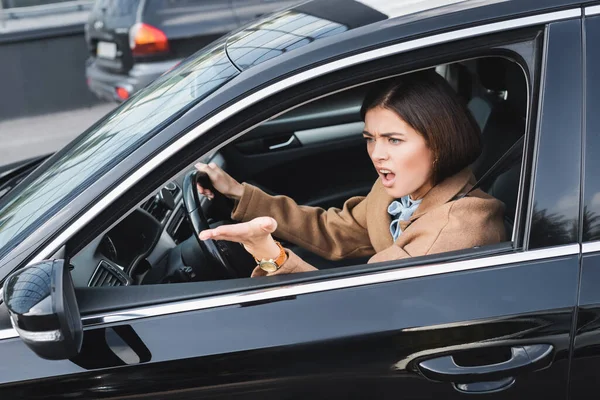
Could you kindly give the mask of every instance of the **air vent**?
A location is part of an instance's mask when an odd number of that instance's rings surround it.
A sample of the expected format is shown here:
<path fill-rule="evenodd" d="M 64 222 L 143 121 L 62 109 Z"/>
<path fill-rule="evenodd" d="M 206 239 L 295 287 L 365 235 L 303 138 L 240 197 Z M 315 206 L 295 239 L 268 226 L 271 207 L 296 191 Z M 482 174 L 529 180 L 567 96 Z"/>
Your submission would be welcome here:
<path fill-rule="evenodd" d="M 113 286 L 126 286 L 130 283 L 127 277 L 119 268 L 114 266 L 110 264 L 105 261 L 101 261 L 98 266 L 91 279 L 88 285 L 90 287 Z"/>

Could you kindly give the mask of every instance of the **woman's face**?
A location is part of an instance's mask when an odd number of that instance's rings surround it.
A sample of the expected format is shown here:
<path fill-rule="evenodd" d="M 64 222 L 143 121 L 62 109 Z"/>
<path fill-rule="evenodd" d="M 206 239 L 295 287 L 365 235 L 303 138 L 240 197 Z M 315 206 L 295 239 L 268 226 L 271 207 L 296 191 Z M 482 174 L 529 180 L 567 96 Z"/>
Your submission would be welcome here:
<path fill-rule="evenodd" d="M 363 135 L 367 143 L 368 153 L 379 175 L 386 190 L 392 197 L 397 198 L 410 194 L 412 199 L 416 200 L 422 198 L 432 187 L 433 154 L 422 135 L 415 130 L 394 112 L 381 107 L 376 107 L 367 111 L 365 118 L 365 126 Z"/>

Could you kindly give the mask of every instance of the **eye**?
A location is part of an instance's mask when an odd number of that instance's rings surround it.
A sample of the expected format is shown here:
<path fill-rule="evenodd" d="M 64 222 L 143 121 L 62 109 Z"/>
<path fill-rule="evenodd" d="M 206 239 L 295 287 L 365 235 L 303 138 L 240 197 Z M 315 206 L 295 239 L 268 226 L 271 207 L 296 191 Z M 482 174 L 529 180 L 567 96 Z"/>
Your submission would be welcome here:
<path fill-rule="evenodd" d="M 366 143 L 371 143 L 375 140 L 371 137 L 365 136 L 363 136 L 363 140 L 364 139 Z"/>
<path fill-rule="evenodd" d="M 389 138 L 389 143 L 392 144 L 400 144 L 398 143 L 402 142 L 402 140 L 394 138 Z"/>

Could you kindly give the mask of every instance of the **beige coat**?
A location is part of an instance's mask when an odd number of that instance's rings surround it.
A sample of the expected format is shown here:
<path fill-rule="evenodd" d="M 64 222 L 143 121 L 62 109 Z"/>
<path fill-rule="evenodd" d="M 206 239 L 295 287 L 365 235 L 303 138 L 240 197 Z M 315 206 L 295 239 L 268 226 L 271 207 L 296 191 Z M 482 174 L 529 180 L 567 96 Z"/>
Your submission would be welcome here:
<path fill-rule="evenodd" d="M 470 169 L 465 169 L 435 186 L 427 193 L 411 218 L 400 222 L 402 233 L 394 244 L 389 227 L 392 220 L 386 209 L 393 200 L 387 193 L 378 178 L 367 197 L 354 197 L 347 200 L 342 209 L 332 208 L 325 210 L 321 208 L 297 205 L 291 198 L 284 196 L 270 196 L 252 185 L 244 184 L 244 191 L 232 214 L 234 220 L 245 222 L 260 216 L 272 216 L 279 224 L 274 236 L 302 247 L 325 258 L 334 260 L 355 257 L 372 256 L 368 263 L 385 261 L 438 253 L 497 243 L 505 240 L 505 231 L 503 221 L 504 204 L 477 188 L 463 198 L 456 200 L 457 195 L 466 193 L 476 181 Z M 289 258 L 279 270 L 268 275 L 310 271 L 316 269 L 288 250 Z M 257 277 L 267 274 L 257 267 L 252 275 Z"/>

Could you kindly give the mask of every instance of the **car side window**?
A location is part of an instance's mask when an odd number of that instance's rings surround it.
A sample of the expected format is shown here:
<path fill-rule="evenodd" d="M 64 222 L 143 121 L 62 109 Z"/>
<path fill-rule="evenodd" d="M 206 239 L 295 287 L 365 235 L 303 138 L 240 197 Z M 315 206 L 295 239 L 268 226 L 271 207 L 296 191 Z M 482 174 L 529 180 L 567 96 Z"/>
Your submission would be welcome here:
<path fill-rule="evenodd" d="M 365 95 L 376 83 L 357 86 L 307 103 L 261 124 L 203 160 L 216 162 L 221 168 L 240 182 L 245 182 L 268 194 L 290 196 L 297 204 L 322 208 L 341 207 L 350 197 L 368 195 L 378 175 L 366 150 L 360 107 Z M 195 233 L 188 221 L 185 180 L 189 170 L 185 170 L 123 220 L 72 258 L 75 286 L 105 286 L 224 279 L 230 277 L 227 272 L 203 269 L 211 250 L 199 249 Z M 431 67 L 452 86 L 473 116 L 481 132 L 482 154 L 470 167 L 476 179 L 485 178 L 478 183 L 482 191 L 505 203 L 504 224 L 506 243 L 512 242 L 517 207 L 527 111 L 527 79 L 520 65 L 506 58 L 478 58 Z M 275 235 L 278 240 L 302 259 L 319 269 L 325 269 L 366 263 L 370 257 L 337 260 Z M 237 268 L 237 260 L 230 261 L 235 277 L 247 277 L 256 265 L 240 246 L 219 244 L 217 248 L 234 257 L 245 257 L 244 268 Z M 215 209 L 216 203 L 199 196 L 209 227 L 232 223 L 227 212 L 223 213 Z M 508 159 L 499 168 L 494 168 L 500 159 Z"/>
<path fill-rule="evenodd" d="M 229 173 L 240 181 L 249 181 L 268 193 L 288 195 L 301 204 L 327 208 L 331 206 L 341 207 L 350 196 L 366 196 L 378 176 L 367 154 L 362 136 L 364 125 L 360 113 L 361 104 L 365 95 L 373 85 L 364 85 L 310 103 L 263 124 L 221 150 Z M 465 103 L 481 131 L 482 153 L 471 166 L 476 179 L 480 179 L 506 154 L 510 160 L 481 182 L 481 189 L 502 201 L 506 207 L 507 238 L 512 238 L 512 231 L 517 205 L 517 197 L 524 144 L 528 97 L 527 82 L 523 69 L 515 62 L 499 57 L 488 57 L 441 65 L 435 68 L 454 88 Z M 328 179 L 314 179 L 323 171 L 328 171 Z"/>

